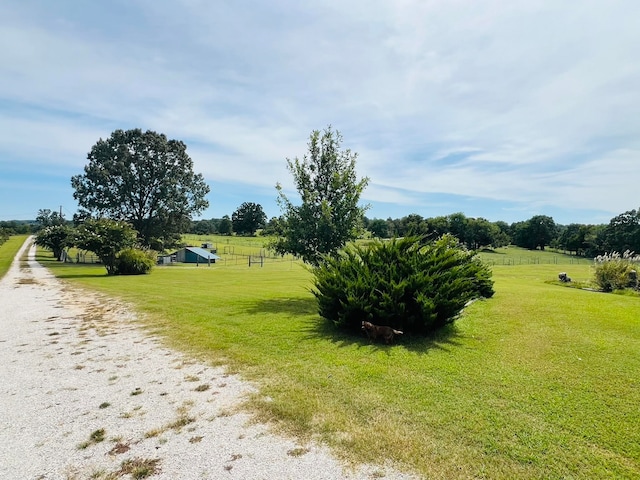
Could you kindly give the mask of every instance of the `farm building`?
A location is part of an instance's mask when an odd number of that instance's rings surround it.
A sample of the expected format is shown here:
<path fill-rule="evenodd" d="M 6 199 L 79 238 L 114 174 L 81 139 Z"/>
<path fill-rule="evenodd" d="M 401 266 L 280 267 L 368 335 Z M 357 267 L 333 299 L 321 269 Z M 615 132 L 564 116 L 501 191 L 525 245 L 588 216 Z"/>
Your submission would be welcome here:
<path fill-rule="evenodd" d="M 209 251 L 199 247 L 186 247 L 174 253 L 177 262 L 188 263 L 207 263 L 209 262 L 214 263 L 221 258 L 217 255 Z"/>

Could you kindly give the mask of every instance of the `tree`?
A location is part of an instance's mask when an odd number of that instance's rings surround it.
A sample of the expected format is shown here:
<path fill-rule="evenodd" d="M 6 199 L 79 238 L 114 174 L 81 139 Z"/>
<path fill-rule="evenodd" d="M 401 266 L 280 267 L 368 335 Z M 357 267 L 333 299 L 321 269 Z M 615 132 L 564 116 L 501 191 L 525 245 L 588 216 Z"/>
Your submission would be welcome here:
<path fill-rule="evenodd" d="M 191 226 L 188 233 L 191 233 L 201 235 L 213 234 L 217 231 L 216 227 L 216 223 L 213 218 L 210 220 L 200 220 L 191 222 Z"/>
<path fill-rule="evenodd" d="M 640 209 L 636 210 L 635 209 L 623 213 L 613 218 L 606 227 L 603 234 L 604 238 L 604 247 L 606 251 L 623 253 L 628 250 L 636 253 L 640 252 Z"/>
<path fill-rule="evenodd" d="M 497 221 L 493 223 L 497 227 L 498 231 L 496 234 L 495 242 L 493 246 L 496 247 L 500 247 L 508 245 L 512 242 L 512 237 L 511 228 L 509 224 L 503 221 Z"/>
<path fill-rule="evenodd" d="M 270 235 L 280 235 L 282 232 L 282 219 L 279 217 L 272 217 L 265 225 L 261 234 L 266 236 Z"/>
<path fill-rule="evenodd" d="M 518 246 L 533 250 L 539 248 L 544 251 L 545 246 L 550 244 L 558 235 L 557 228 L 552 217 L 541 215 L 537 215 L 524 222 L 519 222 L 512 225 L 514 243 Z"/>
<path fill-rule="evenodd" d="M 463 244 L 470 245 L 468 244 L 473 243 L 469 240 L 470 234 L 469 223 L 469 219 L 461 212 L 451 214 L 447 217 L 449 229 L 449 233 L 455 237 Z"/>
<path fill-rule="evenodd" d="M 151 131 L 143 132 L 139 129 L 125 130 L 115 130 L 107 140 L 100 139 L 92 148 L 88 155 L 89 164 L 84 167 L 84 174 L 73 176 L 70 183 L 75 190 L 73 196 L 85 211 L 82 216 L 105 217 L 128 222 L 137 230 L 142 244 L 160 250 L 173 246 L 179 241 L 181 233 L 187 231 L 192 215 L 200 213 L 209 206 L 205 197 L 210 191 L 201 174 L 194 174 L 192 161 L 186 152 L 186 145 L 180 141 L 167 139 L 165 135 Z"/>
<path fill-rule="evenodd" d="M 230 219 L 228 215 L 224 215 L 220 222 L 218 226 L 218 232 L 222 235 L 231 235 L 233 232 L 233 227 L 232 222 Z"/>
<path fill-rule="evenodd" d="M 75 246 L 81 249 L 93 252 L 100 258 L 101 262 L 105 265 L 108 275 L 115 275 L 117 272 L 117 256 L 119 252 L 126 249 L 133 248 L 137 242 L 137 232 L 126 222 L 103 218 L 104 219 L 88 219 L 77 228 L 77 234 L 74 242 Z"/>
<path fill-rule="evenodd" d="M 67 225 L 59 224 L 54 225 L 50 225 L 39 231 L 35 238 L 35 244 L 52 251 L 55 258 L 61 261 L 64 248 L 68 247 L 72 243 L 73 229 Z"/>
<path fill-rule="evenodd" d="M 557 227 L 552 217 L 541 215 L 533 216 L 529 221 L 530 229 L 530 234 L 532 239 L 533 249 L 540 247 L 540 250 L 544 250 L 546 245 L 549 245 L 557 236 Z"/>
<path fill-rule="evenodd" d="M 62 225 L 66 223 L 62 214 L 56 211 L 52 211 L 49 209 L 40 209 L 36 218 L 36 221 L 42 229 L 53 225 Z"/>
<path fill-rule="evenodd" d="M 430 238 L 437 238 L 450 232 L 449 223 L 449 218 L 444 216 L 435 217 L 429 218 L 425 220 L 427 236 Z"/>
<path fill-rule="evenodd" d="M 428 226 L 424 218 L 418 214 L 410 214 L 401 218 L 396 224 L 397 228 L 396 235 L 400 237 L 411 236 L 422 236 L 428 234 Z"/>
<path fill-rule="evenodd" d="M 254 235 L 257 230 L 264 227 L 267 219 L 266 215 L 263 210 L 261 205 L 250 202 L 245 202 L 231 215 L 233 231 L 241 235 L 245 234 Z"/>
<path fill-rule="evenodd" d="M 561 232 L 558 240 L 560 247 L 570 252 L 574 252 L 578 255 L 582 255 L 585 249 L 586 237 L 588 235 L 590 226 L 574 223 L 560 228 Z"/>
<path fill-rule="evenodd" d="M 8 240 L 12 233 L 8 228 L 2 227 L 0 225 L 0 245 L 1 245 Z"/>
<path fill-rule="evenodd" d="M 484 218 L 469 218 L 467 225 L 467 247 L 473 250 L 477 250 L 483 247 L 494 246 L 496 242 L 496 238 L 500 233 L 499 228 Z"/>
<path fill-rule="evenodd" d="M 389 229 L 389 225 L 387 221 L 382 219 L 374 219 L 369 222 L 368 228 L 371 233 L 374 237 L 381 238 L 390 238 Z"/>
<path fill-rule="evenodd" d="M 359 199 L 369 180 L 367 177 L 357 180 L 355 168 L 357 155 L 348 149 L 341 150 L 342 135 L 329 126 L 322 132 L 315 130 L 311 132 L 308 145 L 309 155 L 302 158 L 287 159 L 287 166 L 293 177 L 295 185 L 302 203 L 295 206 L 285 194 L 282 186 L 278 183 L 276 187 L 279 195 L 278 202 L 283 212 L 283 235 L 271 243 L 270 247 L 280 254 L 289 253 L 300 257 L 306 262 L 316 266 L 320 263 L 323 255 L 334 254 L 349 241 L 357 238 L 362 225 L 362 220 L 367 207 L 358 206 Z"/>

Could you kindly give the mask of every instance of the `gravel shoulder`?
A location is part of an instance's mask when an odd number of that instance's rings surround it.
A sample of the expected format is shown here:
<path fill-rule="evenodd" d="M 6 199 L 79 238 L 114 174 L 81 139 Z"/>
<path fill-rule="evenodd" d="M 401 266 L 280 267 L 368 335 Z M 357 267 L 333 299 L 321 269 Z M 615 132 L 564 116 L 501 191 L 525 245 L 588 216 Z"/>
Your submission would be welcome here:
<path fill-rule="evenodd" d="M 35 261 L 35 249 L 28 239 L 0 284 L 0 479 L 109 479 L 132 478 L 136 468 L 153 472 L 148 478 L 157 479 L 369 479 L 374 478 L 399 479 L 412 478 L 386 467 L 363 466 L 355 470 L 346 468 L 322 445 L 303 443 L 271 433 L 268 426 L 254 423 L 249 415 L 237 408 L 248 393 L 255 391 L 255 387 L 221 368 L 208 366 L 162 346 L 159 341 L 140 329 L 134 314 L 112 300 L 79 290 L 62 283 Z M 26 249 L 29 254 L 27 263 L 19 260 Z"/>

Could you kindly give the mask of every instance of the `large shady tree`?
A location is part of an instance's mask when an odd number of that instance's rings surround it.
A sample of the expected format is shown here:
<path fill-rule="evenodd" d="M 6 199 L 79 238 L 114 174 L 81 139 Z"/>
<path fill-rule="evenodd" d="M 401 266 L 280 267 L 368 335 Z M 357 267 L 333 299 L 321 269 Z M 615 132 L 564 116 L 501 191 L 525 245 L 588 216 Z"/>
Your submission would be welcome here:
<path fill-rule="evenodd" d="M 261 205 L 251 202 L 245 202 L 234 211 L 231 218 L 232 220 L 233 231 L 242 235 L 246 234 L 254 236 L 257 230 L 264 227 L 267 219 Z"/>
<path fill-rule="evenodd" d="M 84 174 L 73 176 L 71 180 L 75 198 L 81 207 L 80 216 L 86 217 L 109 218 L 130 223 L 138 233 L 142 245 L 158 250 L 172 247 L 179 241 L 180 235 L 188 229 L 192 215 L 200 214 L 208 205 L 206 197 L 210 190 L 202 175 L 193 173 L 193 162 L 186 152 L 186 144 L 177 140 L 168 140 L 164 134 L 138 129 L 126 130 L 115 130 L 107 140 L 100 139 L 91 149 L 87 158 L 89 162 L 84 168 Z"/>
<path fill-rule="evenodd" d="M 308 154 L 301 159 L 287 159 L 288 168 L 291 173 L 301 201 L 301 205 L 295 205 L 286 195 L 280 183 L 276 186 L 279 195 L 278 202 L 283 212 L 281 226 L 281 236 L 269 245 L 279 253 L 289 253 L 300 257 L 309 264 L 318 265 L 324 255 L 335 253 L 349 241 L 356 238 L 362 228 L 364 213 L 367 208 L 358 205 L 361 194 L 368 183 L 368 178 L 357 179 L 355 168 L 357 154 L 341 148 L 342 136 L 329 126 L 322 132 L 315 130 L 311 133 L 308 145 Z"/>

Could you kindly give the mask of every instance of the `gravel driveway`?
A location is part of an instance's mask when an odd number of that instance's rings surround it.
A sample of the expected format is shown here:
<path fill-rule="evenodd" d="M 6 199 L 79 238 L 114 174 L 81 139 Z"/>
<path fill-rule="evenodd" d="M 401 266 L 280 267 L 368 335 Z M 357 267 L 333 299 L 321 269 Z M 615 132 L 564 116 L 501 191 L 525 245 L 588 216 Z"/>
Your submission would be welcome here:
<path fill-rule="evenodd" d="M 387 467 L 364 466 L 356 470 L 346 469 L 324 447 L 314 444 L 304 444 L 271 433 L 267 426 L 249 422 L 250 416 L 237 408 L 244 396 L 255 389 L 237 376 L 227 374 L 223 368 L 212 368 L 168 349 L 138 327 L 133 313 L 109 299 L 75 289 L 57 280 L 43 267 L 34 261 L 35 250 L 29 238 L 16 257 L 9 272 L 0 282 L 0 478 L 21 480 L 146 478 L 174 480 L 181 479 L 369 479 L 373 478 L 400 479 L 410 478 Z M 28 248 L 28 262 L 18 260 Z"/>

